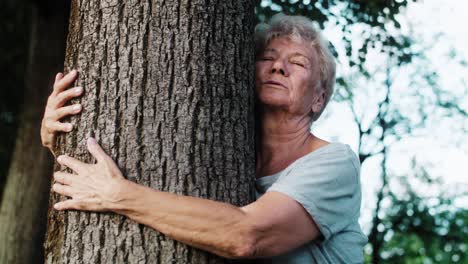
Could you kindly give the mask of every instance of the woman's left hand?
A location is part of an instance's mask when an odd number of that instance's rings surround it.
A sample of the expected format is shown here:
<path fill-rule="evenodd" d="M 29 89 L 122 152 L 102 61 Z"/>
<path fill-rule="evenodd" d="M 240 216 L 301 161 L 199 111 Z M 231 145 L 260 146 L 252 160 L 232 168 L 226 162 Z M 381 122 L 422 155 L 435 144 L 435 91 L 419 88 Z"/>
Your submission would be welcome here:
<path fill-rule="evenodd" d="M 90 138 L 87 142 L 88 150 L 97 160 L 97 164 L 87 164 L 68 156 L 58 156 L 57 161 L 61 164 L 71 169 L 77 174 L 73 174 L 62 172 L 54 172 L 55 183 L 52 188 L 54 192 L 70 197 L 71 199 L 60 202 L 54 205 L 54 209 L 61 210 L 108 211 L 111 211 L 112 205 L 118 202 L 126 181 L 116 164 L 104 151 L 94 139 Z"/>

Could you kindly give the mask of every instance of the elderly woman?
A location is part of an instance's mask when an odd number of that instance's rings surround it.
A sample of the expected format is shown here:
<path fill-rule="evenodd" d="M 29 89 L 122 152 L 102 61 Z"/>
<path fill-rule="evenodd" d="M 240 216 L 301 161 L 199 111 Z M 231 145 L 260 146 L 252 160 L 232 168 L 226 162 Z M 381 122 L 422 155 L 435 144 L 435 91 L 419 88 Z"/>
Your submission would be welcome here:
<path fill-rule="evenodd" d="M 359 171 L 360 165 L 356 156 L 347 145 L 326 142 L 310 133 L 311 123 L 319 118 L 332 94 L 335 75 L 335 62 L 325 42 L 310 20 L 304 17 L 275 15 L 269 23 L 257 26 L 256 33 L 257 56 L 256 63 L 256 94 L 260 102 L 261 140 L 257 156 L 257 201 L 242 207 L 214 201 L 162 192 L 126 180 L 114 162 L 93 139 L 88 139 L 88 149 L 97 160 L 97 164 L 86 164 L 67 156 L 57 157 L 59 163 L 76 171 L 75 175 L 59 172 L 54 173 L 53 191 L 72 198 L 54 205 L 57 210 L 111 211 L 153 228 L 179 241 L 227 258 L 270 258 L 272 263 L 363 263 L 363 247 L 367 241 L 358 223 L 361 198 Z M 58 73 L 53 92 L 48 102 L 41 132 L 43 144 L 50 148 L 58 131 L 72 131 L 72 124 L 60 123 L 60 119 L 68 115 L 79 114 L 81 106 L 63 106 L 66 101 L 81 94 L 83 90 L 79 88 L 67 89 L 77 77 L 77 72 L 73 71 L 65 76 Z"/>

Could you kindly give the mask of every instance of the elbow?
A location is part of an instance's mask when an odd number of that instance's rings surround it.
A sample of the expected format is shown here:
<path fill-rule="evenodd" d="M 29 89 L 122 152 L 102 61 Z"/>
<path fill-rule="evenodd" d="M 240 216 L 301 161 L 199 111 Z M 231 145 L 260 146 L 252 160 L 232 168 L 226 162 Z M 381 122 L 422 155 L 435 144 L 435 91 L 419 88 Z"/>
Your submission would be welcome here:
<path fill-rule="evenodd" d="M 234 259 L 246 259 L 255 258 L 256 256 L 257 248 L 255 236 L 254 237 L 253 232 L 245 231 L 247 232 L 240 232 L 239 236 L 234 236 L 232 237 L 237 237 L 233 243 L 232 243 L 227 258 Z"/>
<path fill-rule="evenodd" d="M 242 245 L 239 245 L 234 248 L 230 253 L 228 257 L 228 258 L 233 259 L 245 259 L 254 258 L 255 256 L 255 247 L 251 244 L 246 244 Z"/>

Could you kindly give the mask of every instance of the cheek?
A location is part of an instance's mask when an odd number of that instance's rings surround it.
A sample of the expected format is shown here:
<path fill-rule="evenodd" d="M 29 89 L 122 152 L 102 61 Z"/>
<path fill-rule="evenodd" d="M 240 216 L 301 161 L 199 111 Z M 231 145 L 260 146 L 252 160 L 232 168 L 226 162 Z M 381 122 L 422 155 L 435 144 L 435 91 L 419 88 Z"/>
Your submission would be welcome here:
<path fill-rule="evenodd" d="M 257 87 L 261 80 L 262 75 L 261 77 L 261 74 L 262 68 L 260 64 L 260 63 L 257 62 L 255 68 L 255 82 Z"/>
<path fill-rule="evenodd" d="M 314 92 L 312 88 L 312 81 L 309 75 L 302 75 L 301 78 L 297 78 L 297 80 L 294 85 L 295 87 L 291 100 L 294 100 L 304 107 L 308 107 L 312 105 L 313 101 Z"/>
<path fill-rule="evenodd" d="M 307 74 L 301 73 L 303 74 L 298 74 L 297 77 L 294 82 L 294 88 L 295 86 L 294 92 L 296 96 L 303 97 L 309 97 L 312 91 L 311 87 L 312 81 L 309 74 Z"/>
<path fill-rule="evenodd" d="M 265 73 L 269 66 L 267 61 L 258 61 L 260 62 L 256 62 L 255 67 L 256 76 L 258 77 L 263 74 Z"/>
<path fill-rule="evenodd" d="M 265 62 L 256 62 L 255 73 L 255 84 L 257 92 L 260 87 L 261 89 L 260 85 L 264 77 L 267 72 L 268 66 Z"/>

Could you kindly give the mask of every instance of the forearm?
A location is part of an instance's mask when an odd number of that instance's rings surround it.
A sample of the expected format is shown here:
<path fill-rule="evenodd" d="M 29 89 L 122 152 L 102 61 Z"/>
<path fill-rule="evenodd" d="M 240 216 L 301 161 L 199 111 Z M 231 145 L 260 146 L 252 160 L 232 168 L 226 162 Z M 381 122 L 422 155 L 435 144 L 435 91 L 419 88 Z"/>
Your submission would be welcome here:
<path fill-rule="evenodd" d="M 125 180 L 121 199 L 109 206 L 115 212 L 124 215 L 135 221 L 148 226 L 159 231 L 176 240 L 221 256 L 233 258 L 251 256 L 253 242 L 246 215 L 240 208 L 229 204 L 209 200 L 157 191 L 153 189 Z"/>

